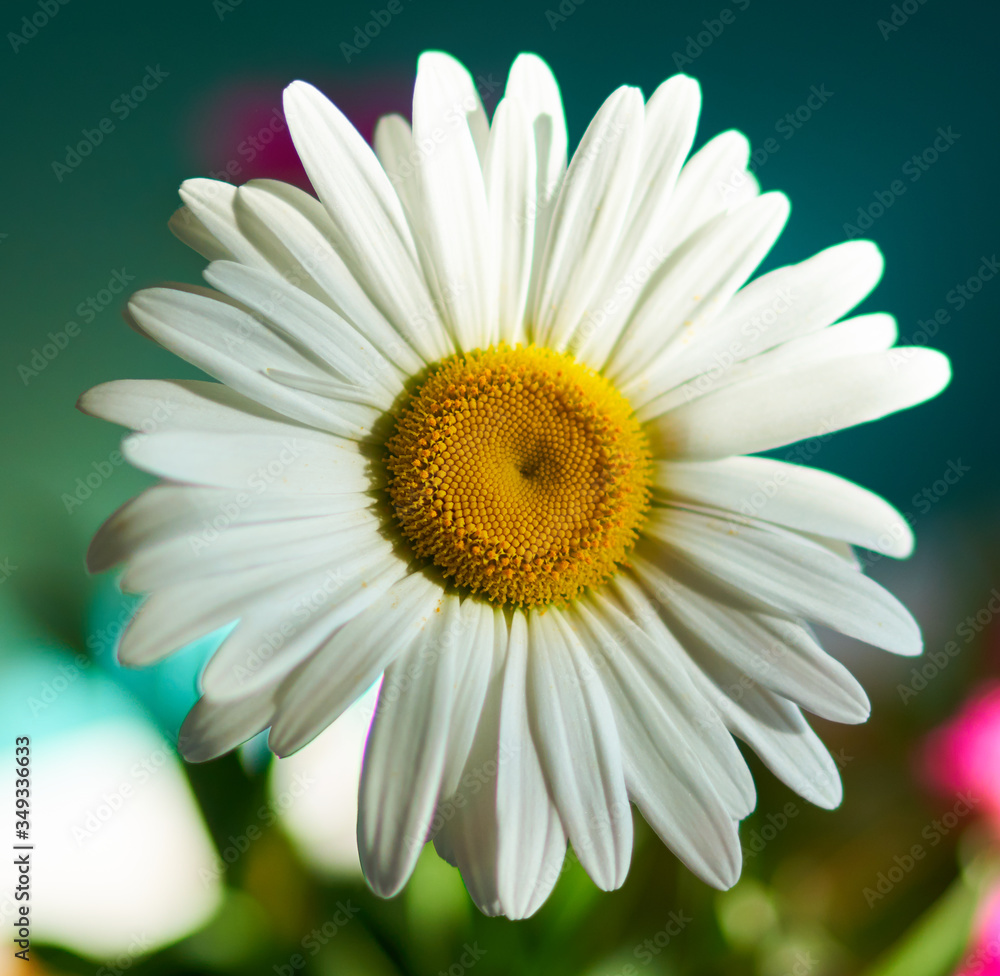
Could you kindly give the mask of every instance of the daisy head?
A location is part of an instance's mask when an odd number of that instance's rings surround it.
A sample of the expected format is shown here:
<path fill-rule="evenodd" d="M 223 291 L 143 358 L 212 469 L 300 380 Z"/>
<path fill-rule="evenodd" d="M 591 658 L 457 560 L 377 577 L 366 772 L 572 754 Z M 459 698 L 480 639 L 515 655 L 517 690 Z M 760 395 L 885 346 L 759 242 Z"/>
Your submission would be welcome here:
<path fill-rule="evenodd" d="M 755 807 L 754 783 L 733 737 L 741 737 L 790 788 L 825 808 L 841 802 L 838 770 L 801 711 L 844 723 L 865 721 L 869 702 L 854 677 L 816 643 L 814 622 L 900 655 L 920 653 L 921 635 L 909 612 L 861 571 L 853 546 L 903 558 L 913 545 L 906 519 L 869 491 L 817 469 L 752 455 L 878 418 L 935 396 L 949 381 L 948 360 L 930 349 L 895 349 L 896 323 L 885 313 L 844 318 L 880 279 L 883 258 L 871 242 L 851 241 L 749 281 L 789 215 L 784 195 L 758 192 L 743 135 L 726 131 L 690 155 L 701 101 L 696 81 L 676 75 L 650 95 L 623 86 L 601 106 L 567 165 L 567 136 L 558 87 L 546 64 L 532 54 L 517 57 L 491 120 L 466 69 L 436 51 L 419 59 L 411 124 L 395 115 L 379 121 L 372 150 L 334 105 L 302 81 L 286 89 L 285 117 L 316 196 L 277 181 L 186 181 L 171 229 L 206 258 L 208 285 L 145 289 L 129 302 L 132 325 L 216 381 L 111 381 L 84 394 L 81 409 L 133 429 L 122 447 L 129 462 L 163 479 L 109 518 L 88 552 L 93 572 L 124 563 L 123 588 L 149 595 L 120 643 L 123 664 L 148 665 L 211 630 L 237 622 L 201 675 L 202 697 L 182 727 L 181 748 L 193 762 L 217 757 L 265 728 L 278 756 L 301 749 L 379 680 L 360 784 L 358 839 L 364 873 L 375 892 L 391 896 L 405 884 L 426 841 L 458 868 L 482 911 L 524 918 L 543 904 L 571 851 L 602 889 L 622 885 L 632 853 L 632 804 L 692 872 L 718 888 L 734 885 L 741 867 L 737 823 Z"/>

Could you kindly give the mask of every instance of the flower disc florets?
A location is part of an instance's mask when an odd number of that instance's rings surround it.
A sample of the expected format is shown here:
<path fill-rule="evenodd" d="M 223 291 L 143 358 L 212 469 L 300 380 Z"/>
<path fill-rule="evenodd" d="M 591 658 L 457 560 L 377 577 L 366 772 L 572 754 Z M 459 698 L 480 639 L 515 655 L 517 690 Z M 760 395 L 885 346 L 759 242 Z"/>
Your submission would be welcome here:
<path fill-rule="evenodd" d="M 441 360 L 400 412 L 388 444 L 389 491 L 402 532 L 418 555 L 432 560 L 455 583 L 498 603 L 531 607 L 569 600 L 585 588 L 605 582 L 625 559 L 648 508 L 650 457 L 645 437 L 627 401 L 602 376 L 565 355 L 545 348 L 501 345 Z"/>

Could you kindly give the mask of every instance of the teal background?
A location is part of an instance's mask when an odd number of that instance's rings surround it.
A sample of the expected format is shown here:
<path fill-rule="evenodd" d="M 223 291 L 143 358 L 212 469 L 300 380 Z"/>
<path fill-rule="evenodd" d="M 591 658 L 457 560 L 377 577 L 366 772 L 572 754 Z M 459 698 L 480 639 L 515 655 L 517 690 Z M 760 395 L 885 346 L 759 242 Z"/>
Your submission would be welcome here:
<path fill-rule="evenodd" d="M 562 88 L 573 145 L 606 95 L 625 82 L 649 92 L 680 65 L 703 84 L 704 104 L 697 145 L 730 126 L 745 131 L 755 148 L 775 142 L 756 172 L 765 189 L 783 189 L 794 203 L 789 226 L 763 267 L 798 261 L 848 236 L 859 215 L 899 178 L 906 188 L 866 232 L 886 254 L 886 276 L 861 311 L 892 311 L 906 340 L 944 308 L 947 318 L 928 342 L 951 356 L 956 378 L 941 398 L 890 419 L 836 435 L 809 462 L 860 481 L 915 515 L 918 553 L 903 567 L 874 564 L 871 572 L 897 589 L 924 625 L 929 648 L 939 646 L 1000 581 L 997 424 L 1000 274 L 959 307 L 954 289 L 1000 252 L 997 194 L 998 7 L 990 2 L 927 0 L 885 35 L 895 5 L 886 1 L 807 5 L 784 0 L 650 4 L 623 0 L 519 0 L 489 4 L 410 0 L 365 48 L 345 59 L 344 48 L 384 1 L 190 0 L 147 4 L 70 0 L 24 44 L 10 41 L 40 4 L 8 0 L 0 11 L 0 82 L 4 96 L 0 233 L 2 479 L 0 491 L 0 576 L 0 631 L 6 655 L 27 655 L 35 645 L 84 649 L 96 606 L 105 614 L 108 584 L 87 579 L 82 560 L 88 539 L 103 519 L 149 480 L 112 461 L 121 432 L 73 410 L 78 394 L 107 378 L 194 376 L 191 368 L 125 328 L 119 294 L 88 321 L 76 310 L 123 270 L 131 290 L 167 280 L 198 281 L 203 262 L 166 230 L 180 181 L 240 162 L 240 176 L 295 173 L 280 144 L 250 164 L 239 147 L 280 104 L 281 87 L 297 77 L 315 82 L 367 130 L 382 111 L 406 111 L 417 54 L 430 47 L 452 52 L 489 86 L 500 85 L 518 51 L 534 50 L 551 63 Z M 816 867 L 833 891 L 823 915 L 843 950 L 814 972 L 856 972 L 906 934 L 957 875 L 954 844 L 886 907 L 857 910 L 859 884 L 877 869 L 902 821 L 921 827 L 933 806 L 910 775 L 910 744 L 954 707 L 975 679 L 998 672 L 996 633 L 990 625 L 967 655 L 915 705 L 903 710 L 893 689 L 913 662 L 870 663 L 854 647 L 840 647 L 872 689 L 875 717 L 863 730 L 820 729 L 831 742 L 860 758 L 844 771 L 849 801 L 835 814 L 806 811 L 784 837 L 793 853 L 769 849 L 748 873 L 773 885 L 784 857 Z M 643 972 L 782 973 L 720 935 L 709 893 L 640 830 L 642 848 L 624 890 L 604 896 L 572 871 L 537 920 L 514 926 L 443 906 L 438 924 L 398 901 L 385 906 L 358 889 L 381 968 L 320 957 L 316 972 L 436 972 L 454 962 L 464 940 L 479 938 L 491 948 L 477 972 L 619 972 L 638 942 L 664 925 L 667 907 L 694 906 L 695 928 Z M 309 919 L 343 895 L 305 880 L 304 869 L 276 869 L 275 891 L 294 890 L 287 919 L 271 904 L 273 926 L 223 963 L 197 940 L 135 970 L 269 972 L 294 949 Z M 220 795 L 253 801 L 261 785 L 247 781 L 235 759 L 190 772 L 212 829 L 223 837 L 228 820 Z M 105 116 L 115 124 L 91 154 L 59 179 L 52 165 Z M 126 118 L 116 117 L 112 104 L 153 67 L 164 78 Z M 915 182 L 904 166 L 933 143 L 940 127 L 960 136 Z M 781 810 L 791 795 L 756 764 L 761 814 Z M 34 376 L 31 357 L 72 320 L 80 332 Z M 91 496 L 68 512 L 64 496 L 105 461 L 113 469 Z M 782 120 L 805 102 L 814 86 L 833 93 L 806 123 L 790 130 Z M 867 830 L 870 871 L 843 857 Z M 702 50 L 697 37 L 726 8 L 732 19 Z M 951 461 L 971 468 L 956 486 L 934 490 Z M 817 890 L 813 881 L 785 887 L 789 905 Z M 92 972 L 67 953 L 53 951 L 54 967 Z M 229 916 L 215 939 L 247 938 Z M 424 873 L 418 892 L 434 891 L 437 876 Z M 485 97 L 490 110 L 502 87 Z"/>
<path fill-rule="evenodd" d="M 337 101 L 356 105 L 365 126 L 381 111 L 406 109 L 417 53 L 432 46 L 454 53 L 478 76 L 501 83 L 516 52 L 533 49 L 550 62 L 562 87 L 573 142 L 604 97 L 622 82 L 640 85 L 646 93 L 675 71 L 675 58 L 723 7 L 719 2 L 657 5 L 586 0 L 561 22 L 557 0 L 480 5 L 413 0 L 348 65 L 341 48 L 369 18 L 372 4 L 190 0 L 150 5 L 71 0 L 15 54 L 8 38 L 0 46 L 6 112 L 0 252 L 4 296 L 2 414 L 9 473 L 1 485 L 7 547 L 25 570 L 43 569 L 47 583 L 76 588 L 81 549 L 99 520 L 139 487 L 140 476 L 121 469 L 69 518 L 59 496 L 115 449 L 116 432 L 72 412 L 75 397 L 94 383 L 119 376 L 177 376 L 188 368 L 122 326 L 118 296 L 27 386 L 16 368 L 76 315 L 74 310 L 123 267 L 137 288 L 165 280 L 197 280 L 202 263 L 165 230 L 182 179 L 222 169 L 259 125 L 240 133 L 218 108 L 234 88 L 252 82 L 267 107 L 279 107 L 281 87 L 297 77 L 313 80 Z M 779 147 L 757 170 L 763 187 L 789 193 L 793 217 L 766 265 L 793 262 L 846 237 L 845 226 L 901 176 L 907 190 L 867 232 L 886 253 L 887 273 L 863 310 L 891 310 L 907 338 L 942 307 L 951 318 L 930 341 L 953 357 L 956 381 L 933 405 L 840 435 L 824 447 L 820 465 L 858 479 L 905 508 L 912 495 L 939 477 L 949 459 L 962 458 L 975 472 L 961 486 L 963 504 L 991 505 L 1000 464 L 994 433 L 1000 287 L 991 281 L 960 311 L 948 302 L 949 293 L 998 250 L 996 194 L 996 30 L 1000 15 L 990 3 L 929 1 L 885 39 L 876 23 L 891 16 L 892 4 L 855 2 L 807 9 L 791 2 L 731 2 L 734 19 L 684 70 L 700 79 L 705 96 L 698 143 L 727 127 L 740 128 L 757 148 L 773 137 Z M 65 159 L 66 146 L 109 115 L 117 128 L 59 182 L 52 165 Z M 903 164 L 932 144 L 939 127 L 949 127 L 961 137 L 915 184 L 902 175 Z M 109 105 L 145 76 L 148 64 L 168 74 L 125 120 L 116 119 Z M 807 99 L 812 86 L 823 86 L 834 95 L 788 140 L 775 127 Z M 37 4 L 9 2 L 0 16 L 0 31 L 17 31 Z"/>

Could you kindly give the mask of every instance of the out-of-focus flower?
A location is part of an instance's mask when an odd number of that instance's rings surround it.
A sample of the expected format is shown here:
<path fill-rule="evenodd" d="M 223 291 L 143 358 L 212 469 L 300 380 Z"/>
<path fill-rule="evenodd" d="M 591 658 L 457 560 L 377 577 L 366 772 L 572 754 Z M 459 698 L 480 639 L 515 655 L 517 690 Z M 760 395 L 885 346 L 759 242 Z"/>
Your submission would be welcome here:
<path fill-rule="evenodd" d="M 377 695 L 377 687 L 373 687 L 312 742 L 290 757 L 275 760 L 272 766 L 269 786 L 271 805 L 278 813 L 282 826 L 305 861 L 325 874 L 335 877 L 360 876 L 361 872 L 357 841 L 358 794 L 364 746 Z"/>
<path fill-rule="evenodd" d="M 1000 684 L 982 690 L 967 701 L 955 717 L 929 735 L 921 754 L 921 766 L 925 777 L 935 789 L 947 794 L 972 793 L 981 812 L 1000 835 Z"/>
<path fill-rule="evenodd" d="M 173 749 L 142 719 L 124 717 L 78 729 L 70 736 L 40 742 L 35 751 L 35 835 L 38 839 L 33 882 L 45 895 L 35 901 L 36 935 L 97 958 L 117 960 L 124 954 L 132 961 L 201 927 L 218 907 L 220 888 L 216 882 L 203 880 L 215 862 L 215 853 Z"/>
<path fill-rule="evenodd" d="M 29 737 L 30 824 L 25 841 L 34 845 L 30 853 L 32 937 L 126 969 L 139 958 L 196 930 L 210 918 L 219 904 L 221 889 L 213 870 L 216 860 L 213 847 L 172 745 L 160 735 L 142 707 L 89 656 L 27 641 L 6 645 L 0 660 L 0 684 L 3 688 L 0 736 L 12 745 L 17 736 Z M 16 918 L 17 902 L 0 900 L 0 916 L 7 925 Z"/>
<path fill-rule="evenodd" d="M 973 930 L 968 953 L 954 976 L 1000 976 L 1000 883 L 997 883 L 989 892 L 980 907 L 973 925 Z"/>
<path fill-rule="evenodd" d="M 207 99 L 205 107 L 195 125 L 192 140 L 192 159 L 196 169 L 231 183 L 241 183 L 258 178 L 277 179 L 309 190 L 311 186 L 288 129 L 279 93 L 283 83 L 269 84 L 256 80 L 226 87 Z M 412 82 L 407 71 L 406 78 L 383 74 L 359 83 L 355 77 L 348 86 L 343 79 L 330 78 L 322 87 L 330 93 L 358 130 L 370 143 L 378 118 L 387 111 L 406 110 Z"/>

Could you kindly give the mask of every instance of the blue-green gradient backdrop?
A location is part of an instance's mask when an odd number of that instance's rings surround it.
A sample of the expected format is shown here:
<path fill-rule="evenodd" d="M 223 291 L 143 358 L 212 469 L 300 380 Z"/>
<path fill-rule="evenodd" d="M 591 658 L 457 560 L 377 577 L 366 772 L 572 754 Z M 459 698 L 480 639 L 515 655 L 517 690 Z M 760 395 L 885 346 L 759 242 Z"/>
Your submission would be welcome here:
<path fill-rule="evenodd" d="M 680 66 L 701 81 L 705 96 L 698 143 L 726 127 L 740 128 L 760 150 L 758 176 L 764 188 L 785 190 L 793 202 L 791 221 L 767 264 L 793 262 L 840 240 L 898 179 L 905 190 L 867 230 L 887 255 L 885 278 L 864 308 L 895 313 L 902 337 L 921 339 L 920 324 L 943 308 L 948 318 L 930 341 L 950 353 L 957 375 L 951 388 L 934 404 L 834 437 L 814 463 L 862 481 L 906 509 L 913 495 L 939 478 L 949 459 L 960 458 L 974 470 L 946 505 L 991 507 L 1000 461 L 996 446 L 999 280 L 986 281 L 968 302 L 954 291 L 1000 249 L 996 202 L 997 128 L 997 6 L 972 0 L 800 4 L 784 0 L 743 0 L 655 4 L 616 0 L 512 0 L 501 5 L 409 0 L 365 49 L 347 50 L 382 1 L 175 0 L 163 3 L 69 0 L 30 38 L 21 18 L 43 20 L 40 3 L 8 0 L 0 13 L 0 63 L 5 111 L 0 222 L 0 273 L 3 277 L 2 406 L 5 474 L 0 484 L 3 545 L 23 571 L 18 588 L 35 591 L 36 570 L 51 585 L 75 588 L 85 541 L 99 520 L 143 483 L 139 475 L 121 469 L 70 515 L 60 497 L 116 448 L 117 431 L 74 413 L 75 396 L 96 382 L 115 377 L 187 375 L 188 368 L 124 327 L 118 298 L 87 323 L 75 310 L 124 268 L 134 288 L 169 279 L 197 280 L 202 263 L 165 230 L 180 180 L 240 158 L 238 140 L 206 150 L 214 120 L 205 111 L 236 83 L 253 82 L 279 106 L 281 87 L 294 78 L 314 79 L 333 97 L 368 99 L 372 112 L 404 108 L 416 55 L 431 46 L 453 52 L 486 81 L 501 80 L 517 51 L 534 50 L 550 61 L 561 84 L 574 143 L 604 96 L 624 82 L 648 92 Z M 115 127 L 78 167 L 56 173 L 53 164 L 107 116 Z M 79 323 L 79 334 L 35 376 L 18 369 L 70 320 Z M 160 83 L 124 118 L 116 98 L 140 82 L 159 67 Z M 959 136 L 926 170 L 911 163 L 938 139 L 939 128 Z M 830 95 L 800 128 L 784 120 L 806 102 L 814 87 Z"/>

